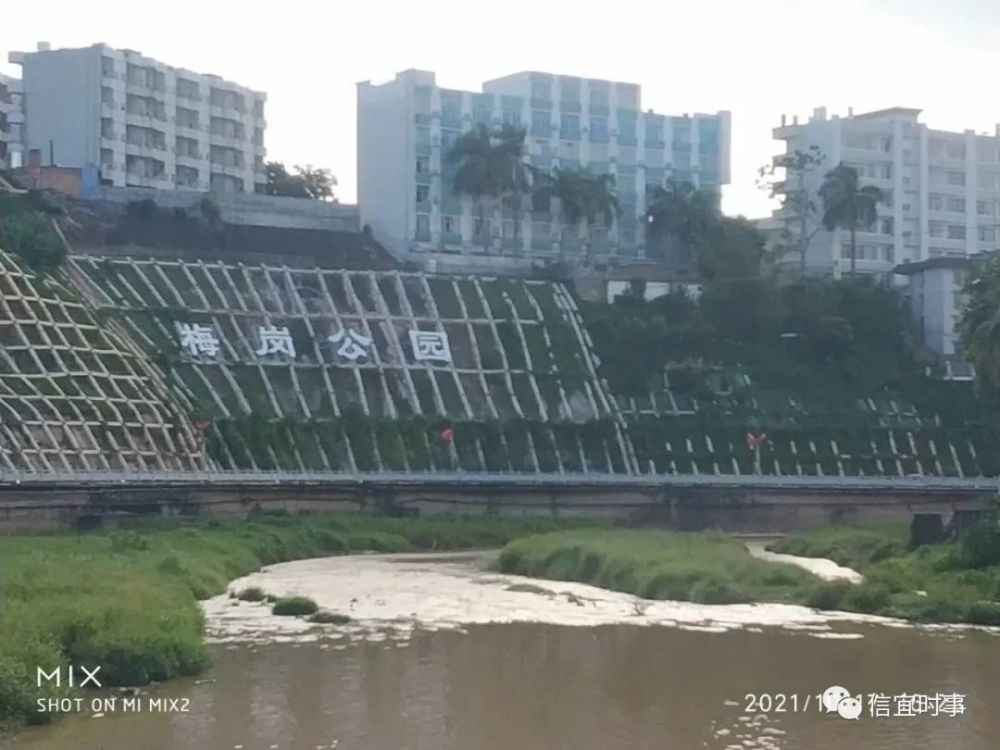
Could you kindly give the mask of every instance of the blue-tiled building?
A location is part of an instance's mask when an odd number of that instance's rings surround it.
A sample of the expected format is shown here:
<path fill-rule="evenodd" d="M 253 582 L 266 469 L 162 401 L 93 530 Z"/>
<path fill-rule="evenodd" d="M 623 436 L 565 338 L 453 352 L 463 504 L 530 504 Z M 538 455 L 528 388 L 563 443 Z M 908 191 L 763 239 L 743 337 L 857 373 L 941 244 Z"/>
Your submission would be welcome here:
<path fill-rule="evenodd" d="M 580 255 L 591 240 L 594 258 L 638 258 L 646 255 L 642 219 L 651 191 L 669 182 L 686 182 L 718 193 L 730 178 L 730 113 L 723 111 L 712 114 L 666 115 L 643 109 L 639 85 L 535 72 L 523 72 L 486 82 L 481 93 L 439 88 L 432 72 L 408 70 L 383 85 L 358 84 L 358 195 L 362 220 L 372 228 L 377 238 L 402 257 L 421 256 L 441 262 L 460 254 L 466 263 L 477 258 L 482 266 Z M 576 226 L 562 226 L 557 209 L 540 212 L 499 201 L 485 209 L 452 190 L 453 168 L 444 158 L 461 133 L 479 123 L 496 129 L 505 123 L 526 129 L 525 161 L 539 169 L 580 167 L 614 175 L 621 212 L 614 226 L 606 232 L 602 226 L 591 235 Z"/>

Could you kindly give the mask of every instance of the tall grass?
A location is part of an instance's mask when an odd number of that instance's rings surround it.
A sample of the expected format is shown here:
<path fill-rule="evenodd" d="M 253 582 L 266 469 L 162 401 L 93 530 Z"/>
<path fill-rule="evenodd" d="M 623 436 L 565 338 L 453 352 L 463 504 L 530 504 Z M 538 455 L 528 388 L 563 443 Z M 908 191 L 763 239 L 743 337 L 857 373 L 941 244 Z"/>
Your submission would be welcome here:
<path fill-rule="evenodd" d="M 665 599 L 712 603 L 729 603 L 758 601 L 799 602 L 820 580 L 799 567 L 757 559 L 751 556 L 742 542 L 718 533 L 686 533 L 646 530 L 586 530 L 554 532 L 515 540 L 505 546 L 497 563 L 501 571 L 529 576 L 583 582 L 652 599 Z"/>
<path fill-rule="evenodd" d="M 500 546 L 518 536 L 558 528 L 558 523 L 542 519 L 516 520 L 494 517 L 444 517 L 409 519 L 339 514 L 307 517 L 259 516 L 246 520 L 216 521 L 182 525 L 158 522 L 111 532 L 31 534 L 0 536 L 0 724 L 40 723 L 48 720 L 48 714 L 36 712 L 35 699 L 64 694 L 50 688 L 36 689 L 36 668 L 51 669 L 69 664 L 99 666 L 103 685 L 140 685 L 198 672 L 209 663 L 203 639 L 203 621 L 197 600 L 224 592 L 228 581 L 275 562 L 362 550 L 389 551 L 449 549 Z"/>
<path fill-rule="evenodd" d="M 824 529 L 802 533 L 782 539 L 771 546 L 774 551 L 812 557 L 825 557 L 858 570 L 865 579 L 860 586 L 827 586 L 815 606 L 886 615 L 921 622 L 944 622 L 1000 625 L 1000 533 L 995 520 L 988 520 L 968 528 L 954 541 L 908 550 L 908 528 L 904 525 L 869 525 Z"/>

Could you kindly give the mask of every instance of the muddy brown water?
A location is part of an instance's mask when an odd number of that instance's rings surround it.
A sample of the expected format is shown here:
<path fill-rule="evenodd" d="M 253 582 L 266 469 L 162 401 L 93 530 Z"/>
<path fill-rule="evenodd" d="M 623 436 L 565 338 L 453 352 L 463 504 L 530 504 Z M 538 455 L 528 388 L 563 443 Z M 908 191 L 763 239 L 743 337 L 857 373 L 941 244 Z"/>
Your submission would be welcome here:
<path fill-rule="evenodd" d="M 628 749 L 791 750 L 996 750 L 1000 743 L 1000 636 L 982 631 L 921 630 L 845 619 L 817 620 L 797 608 L 678 608 L 639 614 L 626 596 L 573 585 L 488 574 L 474 558 L 369 557 L 362 560 L 305 561 L 278 566 L 249 578 L 272 591 L 323 591 L 357 615 L 352 626 L 316 629 L 275 624 L 262 606 L 221 600 L 205 604 L 215 664 L 206 675 L 156 688 L 139 697 L 147 703 L 139 712 L 74 713 L 52 725 L 22 732 L 5 746 L 17 750 L 475 750 L 624 750 Z M 866 703 L 861 719 L 853 722 L 819 710 L 816 695 L 832 684 L 857 693 L 892 696 L 904 694 L 965 696 L 963 715 L 873 718 Z M 780 712 L 775 697 L 768 713 L 752 709 L 748 695 L 786 695 Z M 149 698 L 186 700 L 187 711 L 150 711 Z"/>

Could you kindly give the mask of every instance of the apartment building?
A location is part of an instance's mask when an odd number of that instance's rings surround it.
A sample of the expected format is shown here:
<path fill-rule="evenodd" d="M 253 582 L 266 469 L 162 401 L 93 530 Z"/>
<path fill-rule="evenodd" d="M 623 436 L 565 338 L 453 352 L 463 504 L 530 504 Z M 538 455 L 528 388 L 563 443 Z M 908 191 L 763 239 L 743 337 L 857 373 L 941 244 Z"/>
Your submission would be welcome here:
<path fill-rule="evenodd" d="M 23 124 L 23 115 L 20 79 L 0 74 L 0 167 L 19 167 L 23 162 L 23 156 L 21 152 L 21 144 Z"/>
<path fill-rule="evenodd" d="M 484 266 L 581 255 L 584 240 L 577 228 L 561 226 L 557 214 L 544 209 L 532 211 L 506 201 L 484 215 L 470 198 L 456 194 L 452 187 L 456 165 L 448 162 L 447 155 L 460 135 L 480 123 L 494 130 L 506 124 L 526 129 L 525 162 L 541 170 L 579 168 L 614 176 L 621 213 L 609 231 L 599 228 L 591 239 L 595 258 L 644 258 L 645 246 L 642 218 L 651 191 L 674 180 L 718 193 L 730 178 L 730 112 L 668 116 L 643 108 L 640 85 L 536 72 L 524 72 L 485 82 L 480 93 L 438 87 L 433 71 L 407 70 L 382 85 L 365 81 L 358 85 L 358 198 L 362 222 L 370 226 L 378 239 L 400 257 L 433 259 L 442 268 L 458 256 L 467 263 L 478 258 Z"/>
<path fill-rule="evenodd" d="M 24 121 L 23 146 L 26 151 L 39 151 L 43 164 L 77 168 L 98 174 L 101 184 L 200 191 L 251 192 L 264 180 L 265 94 L 215 76 L 173 67 L 131 50 L 119 50 L 100 43 L 85 48 L 52 50 L 43 42 L 34 53 L 12 52 L 9 60 L 23 67 Z"/>
<path fill-rule="evenodd" d="M 773 137 L 784 142 L 786 155 L 815 146 L 827 157 L 824 165 L 810 175 L 809 192 L 817 190 L 825 172 L 842 162 L 857 168 L 862 183 L 880 187 L 884 196 L 875 225 L 856 234 L 857 272 L 888 275 L 897 265 L 934 259 L 971 257 L 995 248 L 1000 217 L 1000 125 L 993 134 L 936 130 L 919 121 L 920 110 L 896 107 L 860 114 L 827 117 L 826 108 L 817 108 L 806 123 L 784 117 Z M 821 231 L 810 241 L 806 267 L 809 273 L 841 275 L 851 267 L 848 231 L 840 229 L 833 232 Z M 779 209 L 773 219 L 790 233 L 794 244 L 799 231 L 798 223 Z M 798 263 L 798 257 L 787 257 L 788 263 Z"/>

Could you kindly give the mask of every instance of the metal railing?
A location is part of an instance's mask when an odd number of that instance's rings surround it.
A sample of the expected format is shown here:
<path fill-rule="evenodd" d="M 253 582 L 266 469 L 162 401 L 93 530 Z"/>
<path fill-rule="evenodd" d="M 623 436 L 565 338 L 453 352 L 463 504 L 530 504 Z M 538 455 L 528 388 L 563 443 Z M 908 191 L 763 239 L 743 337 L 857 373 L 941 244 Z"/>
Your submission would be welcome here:
<path fill-rule="evenodd" d="M 615 488 L 696 487 L 822 490 L 876 492 L 901 491 L 919 493 L 972 492 L 998 492 L 997 477 L 928 477 L 788 476 L 689 474 L 615 474 L 587 472 L 543 473 L 435 471 L 383 472 L 321 471 L 84 471 L 22 472 L 3 470 L 0 474 L 0 488 L 46 486 L 76 487 L 121 486 L 270 486 L 281 485 L 345 487 L 378 486 L 557 487 L 598 487 Z"/>

